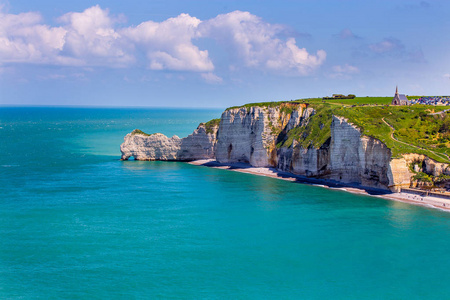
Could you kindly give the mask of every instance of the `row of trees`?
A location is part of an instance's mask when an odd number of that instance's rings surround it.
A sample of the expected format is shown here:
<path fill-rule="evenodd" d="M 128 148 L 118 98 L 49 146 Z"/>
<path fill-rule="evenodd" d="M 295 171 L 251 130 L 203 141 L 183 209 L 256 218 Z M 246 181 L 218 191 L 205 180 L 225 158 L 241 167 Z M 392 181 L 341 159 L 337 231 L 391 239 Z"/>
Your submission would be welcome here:
<path fill-rule="evenodd" d="M 332 97 L 323 97 L 324 100 L 331 99 L 354 99 L 356 96 L 354 94 L 350 94 L 346 96 L 342 94 L 333 94 Z"/>

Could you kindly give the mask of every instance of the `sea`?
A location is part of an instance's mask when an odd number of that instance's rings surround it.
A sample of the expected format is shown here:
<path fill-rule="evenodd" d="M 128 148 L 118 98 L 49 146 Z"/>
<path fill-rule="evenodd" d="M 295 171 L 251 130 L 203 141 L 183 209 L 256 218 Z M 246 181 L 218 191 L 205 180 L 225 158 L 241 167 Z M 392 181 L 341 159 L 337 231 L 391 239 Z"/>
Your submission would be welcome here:
<path fill-rule="evenodd" d="M 0 299 L 450 299 L 450 214 L 439 210 L 362 195 L 254 175 L 175 162 L 120 161 L 120 146 L 126 134 L 137 128 L 149 133 L 157 132 L 185 137 L 201 123 L 220 116 L 222 110 L 189 109 L 39 107 L 15 107 L 1 106 L 0 111 Z"/>

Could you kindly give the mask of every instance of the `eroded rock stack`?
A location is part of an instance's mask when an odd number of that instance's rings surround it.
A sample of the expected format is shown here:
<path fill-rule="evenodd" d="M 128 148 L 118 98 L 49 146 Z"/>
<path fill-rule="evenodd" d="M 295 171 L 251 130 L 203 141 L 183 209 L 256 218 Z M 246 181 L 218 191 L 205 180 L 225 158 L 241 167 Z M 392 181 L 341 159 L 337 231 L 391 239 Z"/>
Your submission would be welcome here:
<path fill-rule="evenodd" d="M 216 141 L 218 126 L 213 126 L 207 131 L 204 124 L 200 124 L 196 130 L 192 134 L 185 138 L 180 139 L 177 135 L 170 138 L 160 133 L 148 135 L 139 130 L 135 130 L 124 137 L 124 142 L 121 146 L 122 160 L 127 160 L 132 157 L 137 160 L 151 160 L 174 161 L 187 161 L 201 159 L 211 159 L 215 157 L 214 152 Z"/>

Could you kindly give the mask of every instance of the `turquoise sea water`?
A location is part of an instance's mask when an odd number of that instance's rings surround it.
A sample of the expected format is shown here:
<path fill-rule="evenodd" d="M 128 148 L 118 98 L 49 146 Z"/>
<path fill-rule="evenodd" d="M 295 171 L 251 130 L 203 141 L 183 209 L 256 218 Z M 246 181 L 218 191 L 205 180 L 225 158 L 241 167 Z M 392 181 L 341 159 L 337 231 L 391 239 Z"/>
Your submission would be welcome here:
<path fill-rule="evenodd" d="M 274 179 L 174 162 L 156 162 L 120 161 L 119 146 L 125 134 L 136 128 L 146 131 L 186 136 L 201 122 L 221 115 L 217 110 L 36 108 L 0 107 L 0 299 L 150 299 L 154 298 L 187 299 L 450 299 L 450 274 L 450 214 L 426 208 Z"/>

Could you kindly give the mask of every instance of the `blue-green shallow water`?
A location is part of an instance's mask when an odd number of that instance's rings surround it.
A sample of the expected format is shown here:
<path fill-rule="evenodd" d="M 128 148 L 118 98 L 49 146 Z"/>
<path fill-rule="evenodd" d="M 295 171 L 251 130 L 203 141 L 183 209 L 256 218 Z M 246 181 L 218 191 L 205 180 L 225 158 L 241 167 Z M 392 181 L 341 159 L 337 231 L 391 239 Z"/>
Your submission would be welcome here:
<path fill-rule="evenodd" d="M 125 134 L 135 128 L 185 136 L 201 122 L 220 116 L 220 111 L 195 110 L 40 108 L 0 108 L 0 299 L 116 299 L 181 298 L 204 299 L 440 299 L 450 298 L 449 276 L 450 214 L 441 211 L 257 176 L 172 162 L 119 162 L 119 146 Z"/>

